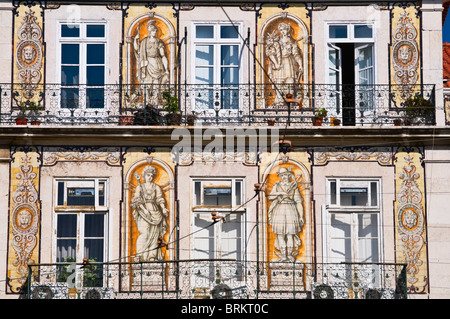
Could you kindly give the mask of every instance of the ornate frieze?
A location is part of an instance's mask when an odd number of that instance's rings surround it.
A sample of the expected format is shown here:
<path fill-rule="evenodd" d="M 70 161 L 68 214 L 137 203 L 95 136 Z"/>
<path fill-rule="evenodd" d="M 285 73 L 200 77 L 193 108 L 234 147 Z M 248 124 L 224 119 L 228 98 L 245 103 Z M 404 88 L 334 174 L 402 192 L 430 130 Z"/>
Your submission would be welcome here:
<path fill-rule="evenodd" d="M 11 192 L 12 190 L 10 221 L 10 231 L 9 270 L 8 269 L 9 284 L 12 292 L 19 292 L 21 287 L 26 281 L 28 273 L 28 264 L 38 262 L 36 249 L 38 241 L 39 231 L 39 203 L 37 185 L 38 176 L 32 163 L 36 163 L 37 153 L 18 152 L 14 154 L 15 158 L 14 168 L 12 170 Z"/>
<path fill-rule="evenodd" d="M 97 147 L 77 148 L 69 148 L 60 147 L 56 148 L 44 148 L 43 157 L 43 165 L 53 165 L 59 161 L 106 161 L 110 165 L 118 165 L 120 162 L 120 149 L 117 147 L 108 148 L 106 147 L 95 148 Z"/>
<path fill-rule="evenodd" d="M 257 152 L 180 152 L 176 160 L 179 165 L 189 165 L 195 162 L 205 163 L 228 162 L 240 162 L 244 164 L 251 165 L 255 165 L 257 162 Z"/>
<path fill-rule="evenodd" d="M 28 100 L 33 98 L 33 93 L 36 86 L 41 80 L 42 75 L 41 71 L 43 54 L 42 35 L 42 30 L 37 21 L 36 13 L 31 9 L 25 12 L 22 22 L 16 33 L 18 39 L 15 58 L 17 69 L 17 77 L 18 83 L 22 84 L 25 89 L 23 94 L 23 98 Z"/>
<path fill-rule="evenodd" d="M 408 85 L 416 84 L 419 77 L 418 69 L 419 63 L 419 52 L 417 40 L 417 30 L 413 23 L 412 19 L 407 11 L 402 11 L 399 16 L 393 32 L 393 40 L 392 49 L 393 67 L 394 71 L 393 76 L 395 83 L 403 86 L 403 92 L 406 98 L 410 96 L 412 92 Z"/>
<path fill-rule="evenodd" d="M 392 152 L 388 149 L 367 149 L 367 150 L 346 151 L 346 150 L 338 151 L 340 150 L 322 151 L 318 151 L 314 152 L 314 163 L 317 165 L 326 165 L 330 161 L 377 161 L 381 165 L 391 165 L 393 156 L 392 157 Z"/>
<path fill-rule="evenodd" d="M 396 217 L 398 254 L 398 261 L 403 262 L 407 264 L 407 279 L 409 291 L 411 293 L 423 292 L 427 284 L 426 246 L 425 241 L 426 236 L 425 225 L 424 199 L 423 194 L 423 170 L 420 165 L 419 153 L 400 153 L 397 158 L 400 162 L 398 167 L 397 184 L 398 189 L 397 194 Z"/>

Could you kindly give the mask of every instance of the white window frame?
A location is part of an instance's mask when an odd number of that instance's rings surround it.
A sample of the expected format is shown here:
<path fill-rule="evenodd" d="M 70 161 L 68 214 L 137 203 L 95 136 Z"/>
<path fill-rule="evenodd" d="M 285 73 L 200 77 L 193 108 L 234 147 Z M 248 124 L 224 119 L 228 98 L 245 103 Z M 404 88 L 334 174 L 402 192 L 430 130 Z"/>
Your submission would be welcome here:
<path fill-rule="evenodd" d="M 191 58 L 191 76 L 192 82 L 195 86 L 200 85 L 203 87 L 209 86 L 213 90 L 213 94 L 217 96 L 220 91 L 222 86 L 220 82 L 221 76 L 220 49 L 221 45 L 237 45 L 238 47 L 239 56 L 238 71 L 238 81 L 236 89 L 239 91 L 239 85 L 241 84 L 243 77 L 243 55 L 244 43 L 241 36 L 243 28 L 243 22 L 233 22 L 233 24 L 228 21 L 199 21 L 197 22 L 192 22 L 191 27 L 191 34 L 193 35 L 191 38 L 190 45 L 192 49 Z M 214 53 L 213 70 L 213 83 L 205 84 L 197 84 L 196 79 L 196 49 L 197 45 L 213 46 Z M 213 26 L 214 38 L 196 38 L 196 26 Z M 220 26 L 225 26 L 236 27 L 238 30 L 238 37 L 230 39 L 220 37 Z M 222 109 L 222 105 L 219 105 L 219 116 L 231 109 Z M 216 109 L 217 105 L 210 105 L 210 107 L 202 110 L 211 110 Z M 233 110 L 241 110 L 243 104 L 238 102 L 238 108 Z M 193 97 L 193 104 L 196 109 L 198 108 L 195 102 L 195 97 Z"/>
<path fill-rule="evenodd" d="M 57 44 L 57 78 L 61 86 L 61 91 L 63 87 L 62 82 L 62 44 L 80 44 L 79 67 L 79 81 L 78 86 L 80 91 L 78 105 L 75 109 L 90 110 L 94 112 L 97 110 L 106 110 L 108 106 L 106 102 L 107 98 L 106 85 L 109 80 L 109 43 L 108 39 L 109 29 L 109 25 L 107 21 L 90 20 L 74 21 L 69 21 L 61 20 L 57 22 Z M 91 87 L 94 88 L 101 87 L 105 89 L 104 98 L 104 103 L 103 108 L 91 108 L 87 107 L 86 95 L 87 79 L 87 44 L 103 44 L 105 49 L 104 56 L 105 61 L 104 62 L 104 84 L 102 85 Z M 103 25 L 105 29 L 104 37 L 87 37 L 87 25 Z M 62 25 L 75 25 L 79 26 L 80 33 L 79 37 L 62 37 Z M 61 104 L 57 104 L 59 108 L 64 109 Z M 71 87 L 71 85 L 65 85 L 64 87 Z M 77 85 L 72 85 L 76 87 Z"/>
<path fill-rule="evenodd" d="M 326 198 L 327 204 L 323 207 L 322 218 L 324 226 L 323 229 L 323 234 L 324 260 L 331 263 L 345 261 L 343 260 L 331 260 L 330 252 L 331 246 L 331 214 L 335 213 L 342 214 L 349 214 L 352 220 L 351 229 L 352 227 L 351 240 L 352 245 L 351 250 L 351 262 L 360 262 L 357 260 L 358 256 L 358 243 L 357 230 L 358 225 L 357 220 L 358 214 L 377 214 L 378 250 L 378 262 L 382 262 L 383 258 L 383 239 L 382 224 L 383 220 L 382 215 L 382 199 L 381 192 L 382 186 L 380 178 L 361 178 L 339 177 L 329 177 L 326 182 Z M 370 201 L 370 182 L 377 182 L 377 205 L 371 206 L 344 206 L 340 205 L 339 197 L 340 189 L 343 182 L 349 185 L 353 184 L 356 187 L 364 187 L 366 184 L 368 191 L 368 201 Z M 331 181 L 336 181 L 336 204 L 331 203 L 331 188 L 330 190 Z"/>
<path fill-rule="evenodd" d="M 110 227 L 109 204 L 109 180 L 106 178 L 80 178 L 76 179 L 62 178 L 54 178 L 54 229 L 53 252 L 53 260 L 56 261 L 57 255 L 57 247 L 58 215 L 77 215 L 77 233 L 76 238 L 77 242 L 76 257 L 76 263 L 82 263 L 84 256 L 84 236 L 85 216 L 88 214 L 100 214 L 104 216 L 103 249 L 103 262 L 107 262 L 109 257 L 109 231 Z M 74 185 L 85 186 L 89 183 L 94 183 L 95 187 L 95 205 L 91 206 L 80 206 L 58 205 L 58 182 L 65 182 L 64 193 L 64 203 L 67 203 L 66 199 L 67 189 L 67 184 Z M 98 205 L 98 186 L 100 182 L 105 182 L 104 197 L 104 205 L 102 206 Z"/>
<path fill-rule="evenodd" d="M 377 77 L 377 72 L 376 49 L 376 36 L 377 24 L 373 21 L 330 21 L 325 23 L 325 34 L 326 44 L 325 48 L 326 82 L 332 92 L 336 94 L 334 98 L 336 100 L 330 104 L 336 103 L 336 110 L 330 110 L 332 116 L 342 113 L 341 106 L 343 102 L 341 101 L 342 97 L 341 92 L 335 90 L 335 88 L 330 88 L 332 84 L 330 80 L 330 69 L 332 69 L 329 59 L 329 55 L 330 47 L 335 47 L 335 44 L 344 43 L 351 43 L 355 44 L 354 53 L 355 51 L 354 74 L 355 84 L 356 86 L 360 84 L 359 65 L 356 61 L 357 59 L 357 54 L 363 46 L 371 46 L 372 50 L 372 85 L 375 86 Z M 362 25 L 370 26 L 372 30 L 372 36 L 367 38 L 356 38 L 354 30 L 355 26 L 364 26 Z M 343 38 L 330 38 L 330 26 L 345 26 L 347 30 L 347 37 Z M 371 116 L 374 109 L 374 102 L 372 97 L 372 100 L 366 103 L 367 106 L 356 111 L 356 116 L 357 118 L 360 112 L 364 112 L 363 116 Z M 364 96 L 373 96 L 374 93 L 369 84 L 368 88 L 360 87 Z M 339 85 L 342 85 L 342 69 L 340 65 L 337 72 L 338 74 L 338 80 Z M 358 109 L 360 95 L 357 93 L 355 96 L 356 109 Z M 340 59 L 339 63 L 342 62 L 340 49 L 338 52 Z"/>
<path fill-rule="evenodd" d="M 244 246 L 246 226 L 246 209 L 244 200 L 245 196 L 245 178 L 239 177 L 222 177 L 220 178 L 193 178 L 191 182 L 192 188 L 192 222 L 191 227 L 193 234 L 193 244 L 199 238 L 207 238 L 198 235 L 195 223 L 196 216 L 202 216 L 202 219 L 208 221 L 213 222 L 211 213 L 216 212 L 218 216 L 223 217 L 225 220 L 218 220 L 214 225 L 209 227 L 214 227 L 213 233 L 214 247 L 214 259 L 218 259 L 223 258 L 223 254 L 224 252 L 221 245 L 223 232 L 223 223 L 230 223 L 230 216 L 233 214 L 240 214 L 240 236 L 238 245 L 240 248 L 240 252 L 238 252 L 238 258 L 243 259 L 245 251 Z M 224 207 L 212 205 L 208 206 L 204 205 L 196 205 L 195 182 L 201 182 L 202 204 L 203 202 L 203 194 L 204 184 L 211 181 L 218 182 L 230 182 L 232 186 L 232 205 Z M 237 204 L 235 200 L 236 190 L 235 188 L 236 182 L 241 182 L 241 187 L 240 204 Z"/>

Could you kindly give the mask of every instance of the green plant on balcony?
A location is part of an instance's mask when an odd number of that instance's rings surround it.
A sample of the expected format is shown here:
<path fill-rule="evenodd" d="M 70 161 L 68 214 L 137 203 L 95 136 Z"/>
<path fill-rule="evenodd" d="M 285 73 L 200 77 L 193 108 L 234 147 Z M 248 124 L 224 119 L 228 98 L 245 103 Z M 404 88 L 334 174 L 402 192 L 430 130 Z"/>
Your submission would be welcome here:
<path fill-rule="evenodd" d="M 323 108 L 315 110 L 313 120 L 313 125 L 316 126 L 321 126 L 323 121 L 327 119 L 328 112 L 327 111 L 325 108 Z"/>
<path fill-rule="evenodd" d="M 44 108 L 40 103 L 32 101 L 27 100 L 27 101 L 19 103 L 18 106 L 20 111 L 17 118 L 16 119 L 16 123 L 19 124 L 27 124 L 29 117 L 31 120 L 33 125 L 34 124 L 39 124 L 38 120 L 39 112 L 40 111 L 44 110 Z"/>
<path fill-rule="evenodd" d="M 434 121 L 434 117 L 435 107 L 433 102 L 420 96 L 415 96 L 408 99 L 404 102 L 405 108 L 404 107 L 406 117 L 414 123 L 418 124 L 419 123 L 430 123 Z"/>
<path fill-rule="evenodd" d="M 179 111 L 179 107 L 178 98 L 174 96 L 172 96 L 170 92 L 162 92 L 162 94 L 161 95 L 164 101 L 164 110 L 167 111 L 166 118 L 168 126 L 169 125 L 180 125 L 181 121 L 181 115 Z"/>

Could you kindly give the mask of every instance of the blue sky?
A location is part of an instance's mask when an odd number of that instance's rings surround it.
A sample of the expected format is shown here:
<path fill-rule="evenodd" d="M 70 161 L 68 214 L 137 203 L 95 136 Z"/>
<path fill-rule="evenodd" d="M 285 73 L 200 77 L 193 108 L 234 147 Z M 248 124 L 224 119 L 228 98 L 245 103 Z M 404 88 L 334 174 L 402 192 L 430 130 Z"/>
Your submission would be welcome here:
<path fill-rule="evenodd" d="M 445 42 L 450 43 L 450 9 L 447 14 L 447 15 L 444 26 L 443 27 L 443 42 Z"/>

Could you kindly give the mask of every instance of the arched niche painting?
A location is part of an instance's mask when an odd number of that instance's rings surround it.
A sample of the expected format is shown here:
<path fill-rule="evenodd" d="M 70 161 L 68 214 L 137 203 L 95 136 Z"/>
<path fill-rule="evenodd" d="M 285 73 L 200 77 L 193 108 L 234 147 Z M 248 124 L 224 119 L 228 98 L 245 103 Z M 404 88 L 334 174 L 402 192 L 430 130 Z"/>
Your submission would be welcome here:
<path fill-rule="evenodd" d="M 128 235 L 128 250 L 126 253 L 131 256 L 130 261 L 139 262 L 159 261 L 169 259 L 169 254 L 167 248 L 164 244 L 169 240 L 169 229 L 171 222 L 171 212 L 173 209 L 171 201 L 173 197 L 171 184 L 173 179 L 170 170 L 160 163 L 152 160 L 152 163 L 144 162 L 138 164 L 131 168 L 127 175 L 128 183 L 128 192 L 127 196 L 128 202 L 128 225 L 127 229 Z"/>
<path fill-rule="evenodd" d="M 266 200 L 265 203 L 265 211 L 267 226 L 267 255 L 268 261 L 275 262 L 296 262 L 300 257 L 306 253 L 307 245 L 309 240 L 305 225 L 310 224 L 309 215 L 310 207 L 309 174 L 304 167 L 299 166 L 294 162 L 275 164 L 266 178 L 265 189 Z"/>
<path fill-rule="evenodd" d="M 285 100 L 286 93 L 292 94 L 294 98 L 302 99 L 304 89 L 303 84 L 308 82 L 308 31 L 305 24 L 298 18 L 286 13 L 273 16 L 265 22 L 261 30 L 260 49 L 261 59 L 265 71 L 261 72 L 261 81 L 264 85 L 265 108 L 284 108 L 287 106 Z"/>
<path fill-rule="evenodd" d="M 127 34 L 127 53 L 126 73 L 128 84 L 126 95 L 125 107 L 135 107 L 139 105 L 151 105 L 156 107 L 163 104 L 162 92 L 171 92 L 170 84 L 173 84 L 175 79 L 175 32 L 173 26 L 167 19 L 152 12 L 138 17 L 130 24 Z"/>

